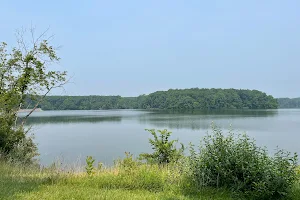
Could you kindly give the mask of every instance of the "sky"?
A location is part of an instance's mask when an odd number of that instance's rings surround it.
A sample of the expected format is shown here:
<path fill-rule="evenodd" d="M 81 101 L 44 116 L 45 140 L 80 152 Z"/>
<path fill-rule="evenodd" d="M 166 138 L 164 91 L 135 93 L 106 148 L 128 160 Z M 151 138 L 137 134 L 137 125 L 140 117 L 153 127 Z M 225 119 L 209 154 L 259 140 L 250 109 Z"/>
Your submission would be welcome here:
<path fill-rule="evenodd" d="M 59 65 L 54 67 L 63 70 L 67 70 L 71 80 L 65 87 L 65 91 L 55 91 L 51 94 L 74 95 L 109 95 L 136 96 L 162 90 L 188 88 L 218 88 L 255 89 L 263 91 L 275 97 L 300 97 L 300 0 L 244 0 L 213 0 L 209 1 L 191 0 L 135 0 L 114 0 L 106 1 L 98 0 L 74 1 L 64 0 L 38 1 L 2 0 L 1 4 L 0 21 L 0 40 L 13 47 L 16 43 L 15 33 L 17 29 L 35 27 L 37 35 L 50 27 L 48 34 L 56 36 L 51 42 L 55 46 L 61 46 L 58 52 L 61 61 Z"/>

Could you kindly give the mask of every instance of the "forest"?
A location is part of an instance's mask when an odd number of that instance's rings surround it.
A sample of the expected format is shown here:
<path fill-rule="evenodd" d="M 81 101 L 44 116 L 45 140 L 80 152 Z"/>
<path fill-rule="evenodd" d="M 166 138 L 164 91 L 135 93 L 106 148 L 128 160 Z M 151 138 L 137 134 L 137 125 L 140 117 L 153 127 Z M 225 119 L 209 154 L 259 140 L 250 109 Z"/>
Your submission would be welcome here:
<path fill-rule="evenodd" d="M 260 91 L 256 90 L 232 89 L 208 89 L 192 88 L 190 89 L 171 89 L 167 91 L 159 91 L 146 95 L 141 95 L 137 97 L 106 96 L 47 96 L 39 106 L 42 110 L 88 110 L 111 109 L 273 109 L 278 108 L 277 100 L 270 95 Z M 23 107 L 24 108 L 31 108 L 37 103 L 31 100 L 27 100 Z"/>
<path fill-rule="evenodd" d="M 279 106 L 279 108 L 300 108 L 300 98 L 279 98 L 277 99 Z"/>

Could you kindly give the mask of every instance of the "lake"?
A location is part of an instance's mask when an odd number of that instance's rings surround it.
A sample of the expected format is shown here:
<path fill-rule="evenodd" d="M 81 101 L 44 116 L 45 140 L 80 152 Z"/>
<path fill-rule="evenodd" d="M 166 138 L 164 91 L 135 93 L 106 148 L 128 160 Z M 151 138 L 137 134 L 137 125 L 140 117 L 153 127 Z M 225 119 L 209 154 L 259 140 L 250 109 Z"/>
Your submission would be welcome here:
<path fill-rule="evenodd" d="M 40 164 L 47 165 L 58 159 L 64 163 L 83 163 L 86 156 L 91 155 L 99 162 L 111 165 L 116 158 L 123 157 L 125 151 L 137 155 L 143 152 L 152 152 L 148 143 L 148 139 L 151 135 L 143 129 L 167 129 L 173 132 L 172 138 L 176 139 L 185 144 L 193 143 L 197 145 L 210 129 L 212 121 L 226 131 L 231 127 L 238 132 L 242 133 L 245 132 L 257 141 L 260 146 L 266 146 L 271 153 L 278 146 L 289 151 L 300 153 L 300 147 L 299 143 L 300 135 L 300 109 L 280 109 L 278 110 L 240 110 L 218 111 L 156 111 L 134 110 L 106 110 L 84 111 L 49 111 L 35 112 L 28 120 L 27 126 L 32 126 L 32 131 L 35 135 L 35 140 L 38 144 Z M 20 113 L 21 117 L 26 113 Z"/>

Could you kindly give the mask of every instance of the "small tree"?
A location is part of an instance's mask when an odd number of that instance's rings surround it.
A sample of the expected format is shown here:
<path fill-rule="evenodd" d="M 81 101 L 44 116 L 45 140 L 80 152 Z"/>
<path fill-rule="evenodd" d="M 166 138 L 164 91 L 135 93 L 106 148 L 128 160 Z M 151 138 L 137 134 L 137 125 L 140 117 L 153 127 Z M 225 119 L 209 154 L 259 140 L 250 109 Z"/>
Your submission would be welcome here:
<path fill-rule="evenodd" d="M 149 142 L 152 147 L 152 149 L 155 151 L 151 154 L 147 153 L 140 154 L 139 158 L 142 160 L 146 160 L 148 162 L 153 163 L 166 164 L 171 162 L 175 162 L 182 158 L 184 150 L 184 145 L 180 142 L 181 147 L 180 148 L 176 148 L 176 143 L 177 145 L 178 140 L 173 140 L 169 141 L 169 138 L 172 132 L 170 132 L 166 129 L 162 130 L 157 130 L 158 134 L 159 132 L 159 137 L 157 134 L 155 129 L 146 129 L 146 131 L 150 132 L 154 138 L 154 139 L 149 138 Z"/>
<path fill-rule="evenodd" d="M 66 82 L 66 72 L 54 71 L 49 69 L 50 66 L 60 60 L 56 53 L 55 48 L 49 44 L 49 40 L 52 37 L 46 38 L 46 31 L 36 38 L 34 35 L 34 28 L 30 29 L 31 40 L 30 45 L 24 39 L 26 31 L 21 31 L 17 32 L 17 42 L 18 46 L 9 51 L 5 42 L 1 43 L 0 46 L 0 150 L 5 154 L 9 154 L 20 143 L 34 145 L 31 140 L 31 138 L 26 137 L 26 131 L 24 127 L 26 120 L 38 106 L 39 104 L 52 89 L 63 86 Z M 17 123 L 17 112 L 23 107 L 25 100 L 34 100 L 35 104 L 31 106 L 31 111 L 23 118 L 21 123 Z M 25 139 L 32 142 L 24 142 Z M 36 149 L 34 148 L 26 148 L 29 149 Z"/>

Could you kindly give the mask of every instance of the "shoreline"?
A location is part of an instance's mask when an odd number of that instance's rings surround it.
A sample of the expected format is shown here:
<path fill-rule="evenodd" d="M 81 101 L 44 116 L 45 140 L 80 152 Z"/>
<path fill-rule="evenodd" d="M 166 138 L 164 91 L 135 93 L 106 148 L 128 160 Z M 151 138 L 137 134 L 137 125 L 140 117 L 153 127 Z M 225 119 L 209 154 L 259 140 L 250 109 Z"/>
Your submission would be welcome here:
<path fill-rule="evenodd" d="M 29 112 L 33 109 L 21 109 L 17 112 L 20 113 L 25 112 Z M 38 108 L 33 111 L 35 112 L 40 112 L 44 111 L 40 108 Z"/>

